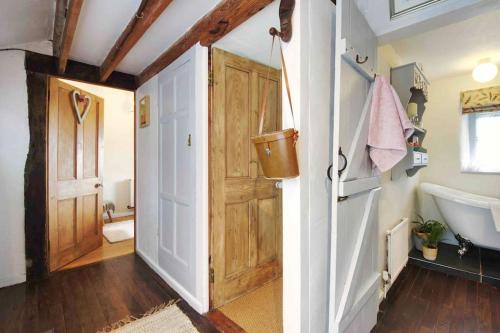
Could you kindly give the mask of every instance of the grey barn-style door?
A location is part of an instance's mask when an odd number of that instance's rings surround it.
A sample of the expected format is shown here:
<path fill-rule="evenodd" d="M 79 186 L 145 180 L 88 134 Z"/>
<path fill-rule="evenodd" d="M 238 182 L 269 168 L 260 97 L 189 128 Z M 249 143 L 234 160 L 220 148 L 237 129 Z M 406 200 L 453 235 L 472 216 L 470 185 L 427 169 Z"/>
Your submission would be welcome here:
<path fill-rule="evenodd" d="M 334 136 L 333 141 L 334 159 L 333 170 L 344 169 L 340 175 L 336 173 L 332 175 L 332 219 L 329 332 L 353 332 L 360 333 L 369 332 L 376 323 L 377 318 L 380 275 L 377 270 L 378 236 L 378 201 L 380 193 L 380 178 L 373 176 L 371 162 L 368 155 L 367 143 L 370 112 L 371 89 L 376 61 L 376 38 L 365 19 L 352 0 L 337 0 L 337 19 L 335 43 L 334 112 Z"/>

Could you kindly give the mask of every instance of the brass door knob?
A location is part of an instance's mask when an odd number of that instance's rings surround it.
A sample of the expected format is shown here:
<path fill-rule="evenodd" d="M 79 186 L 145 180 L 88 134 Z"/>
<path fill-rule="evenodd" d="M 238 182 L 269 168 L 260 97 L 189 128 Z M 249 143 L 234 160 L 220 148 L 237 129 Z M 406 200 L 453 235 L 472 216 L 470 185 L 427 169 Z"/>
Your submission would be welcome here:
<path fill-rule="evenodd" d="M 97 183 L 96 185 L 95 183 L 95 188 L 103 187 L 102 186 L 102 184 L 101 183 Z"/>

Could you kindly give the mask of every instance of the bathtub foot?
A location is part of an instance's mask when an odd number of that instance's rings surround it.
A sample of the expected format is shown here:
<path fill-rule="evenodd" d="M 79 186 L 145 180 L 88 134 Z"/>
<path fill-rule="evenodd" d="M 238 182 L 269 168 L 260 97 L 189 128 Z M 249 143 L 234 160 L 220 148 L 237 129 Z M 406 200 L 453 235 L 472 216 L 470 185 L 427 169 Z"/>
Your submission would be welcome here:
<path fill-rule="evenodd" d="M 456 234 L 455 237 L 459 244 L 458 253 L 460 257 L 463 257 L 469 250 L 472 245 L 473 245 L 471 241 L 463 237 L 459 234 Z"/>

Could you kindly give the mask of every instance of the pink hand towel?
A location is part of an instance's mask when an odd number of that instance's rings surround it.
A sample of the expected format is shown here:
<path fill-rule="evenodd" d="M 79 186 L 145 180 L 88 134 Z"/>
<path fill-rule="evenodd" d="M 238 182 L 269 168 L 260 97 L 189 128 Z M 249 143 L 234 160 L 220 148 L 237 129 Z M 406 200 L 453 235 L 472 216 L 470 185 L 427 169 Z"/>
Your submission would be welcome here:
<path fill-rule="evenodd" d="M 384 76 L 377 76 L 374 83 L 371 110 L 368 141 L 369 153 L 376 174 L 380 174 L 389 170 L 407 155 L 407 139 L 414 133 L 414 128 L 407 115 L 396 92 Z"/>

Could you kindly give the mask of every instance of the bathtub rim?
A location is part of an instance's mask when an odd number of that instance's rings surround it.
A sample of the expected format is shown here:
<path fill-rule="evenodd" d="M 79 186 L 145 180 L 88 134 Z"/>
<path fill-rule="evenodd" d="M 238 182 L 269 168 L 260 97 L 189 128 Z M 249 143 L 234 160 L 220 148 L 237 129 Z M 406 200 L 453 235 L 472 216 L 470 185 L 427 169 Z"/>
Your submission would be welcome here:
<path fill-rule="evenodd" d="M 490 203 L 495 203 L 500 204 L 500 199 L 475 194 L 455 189 L 432 183 L 424 182 L 419 185 L 420 189 L 425 193 L 444 199 L 458 203 L 478 208 L 490 209 Z"/>

